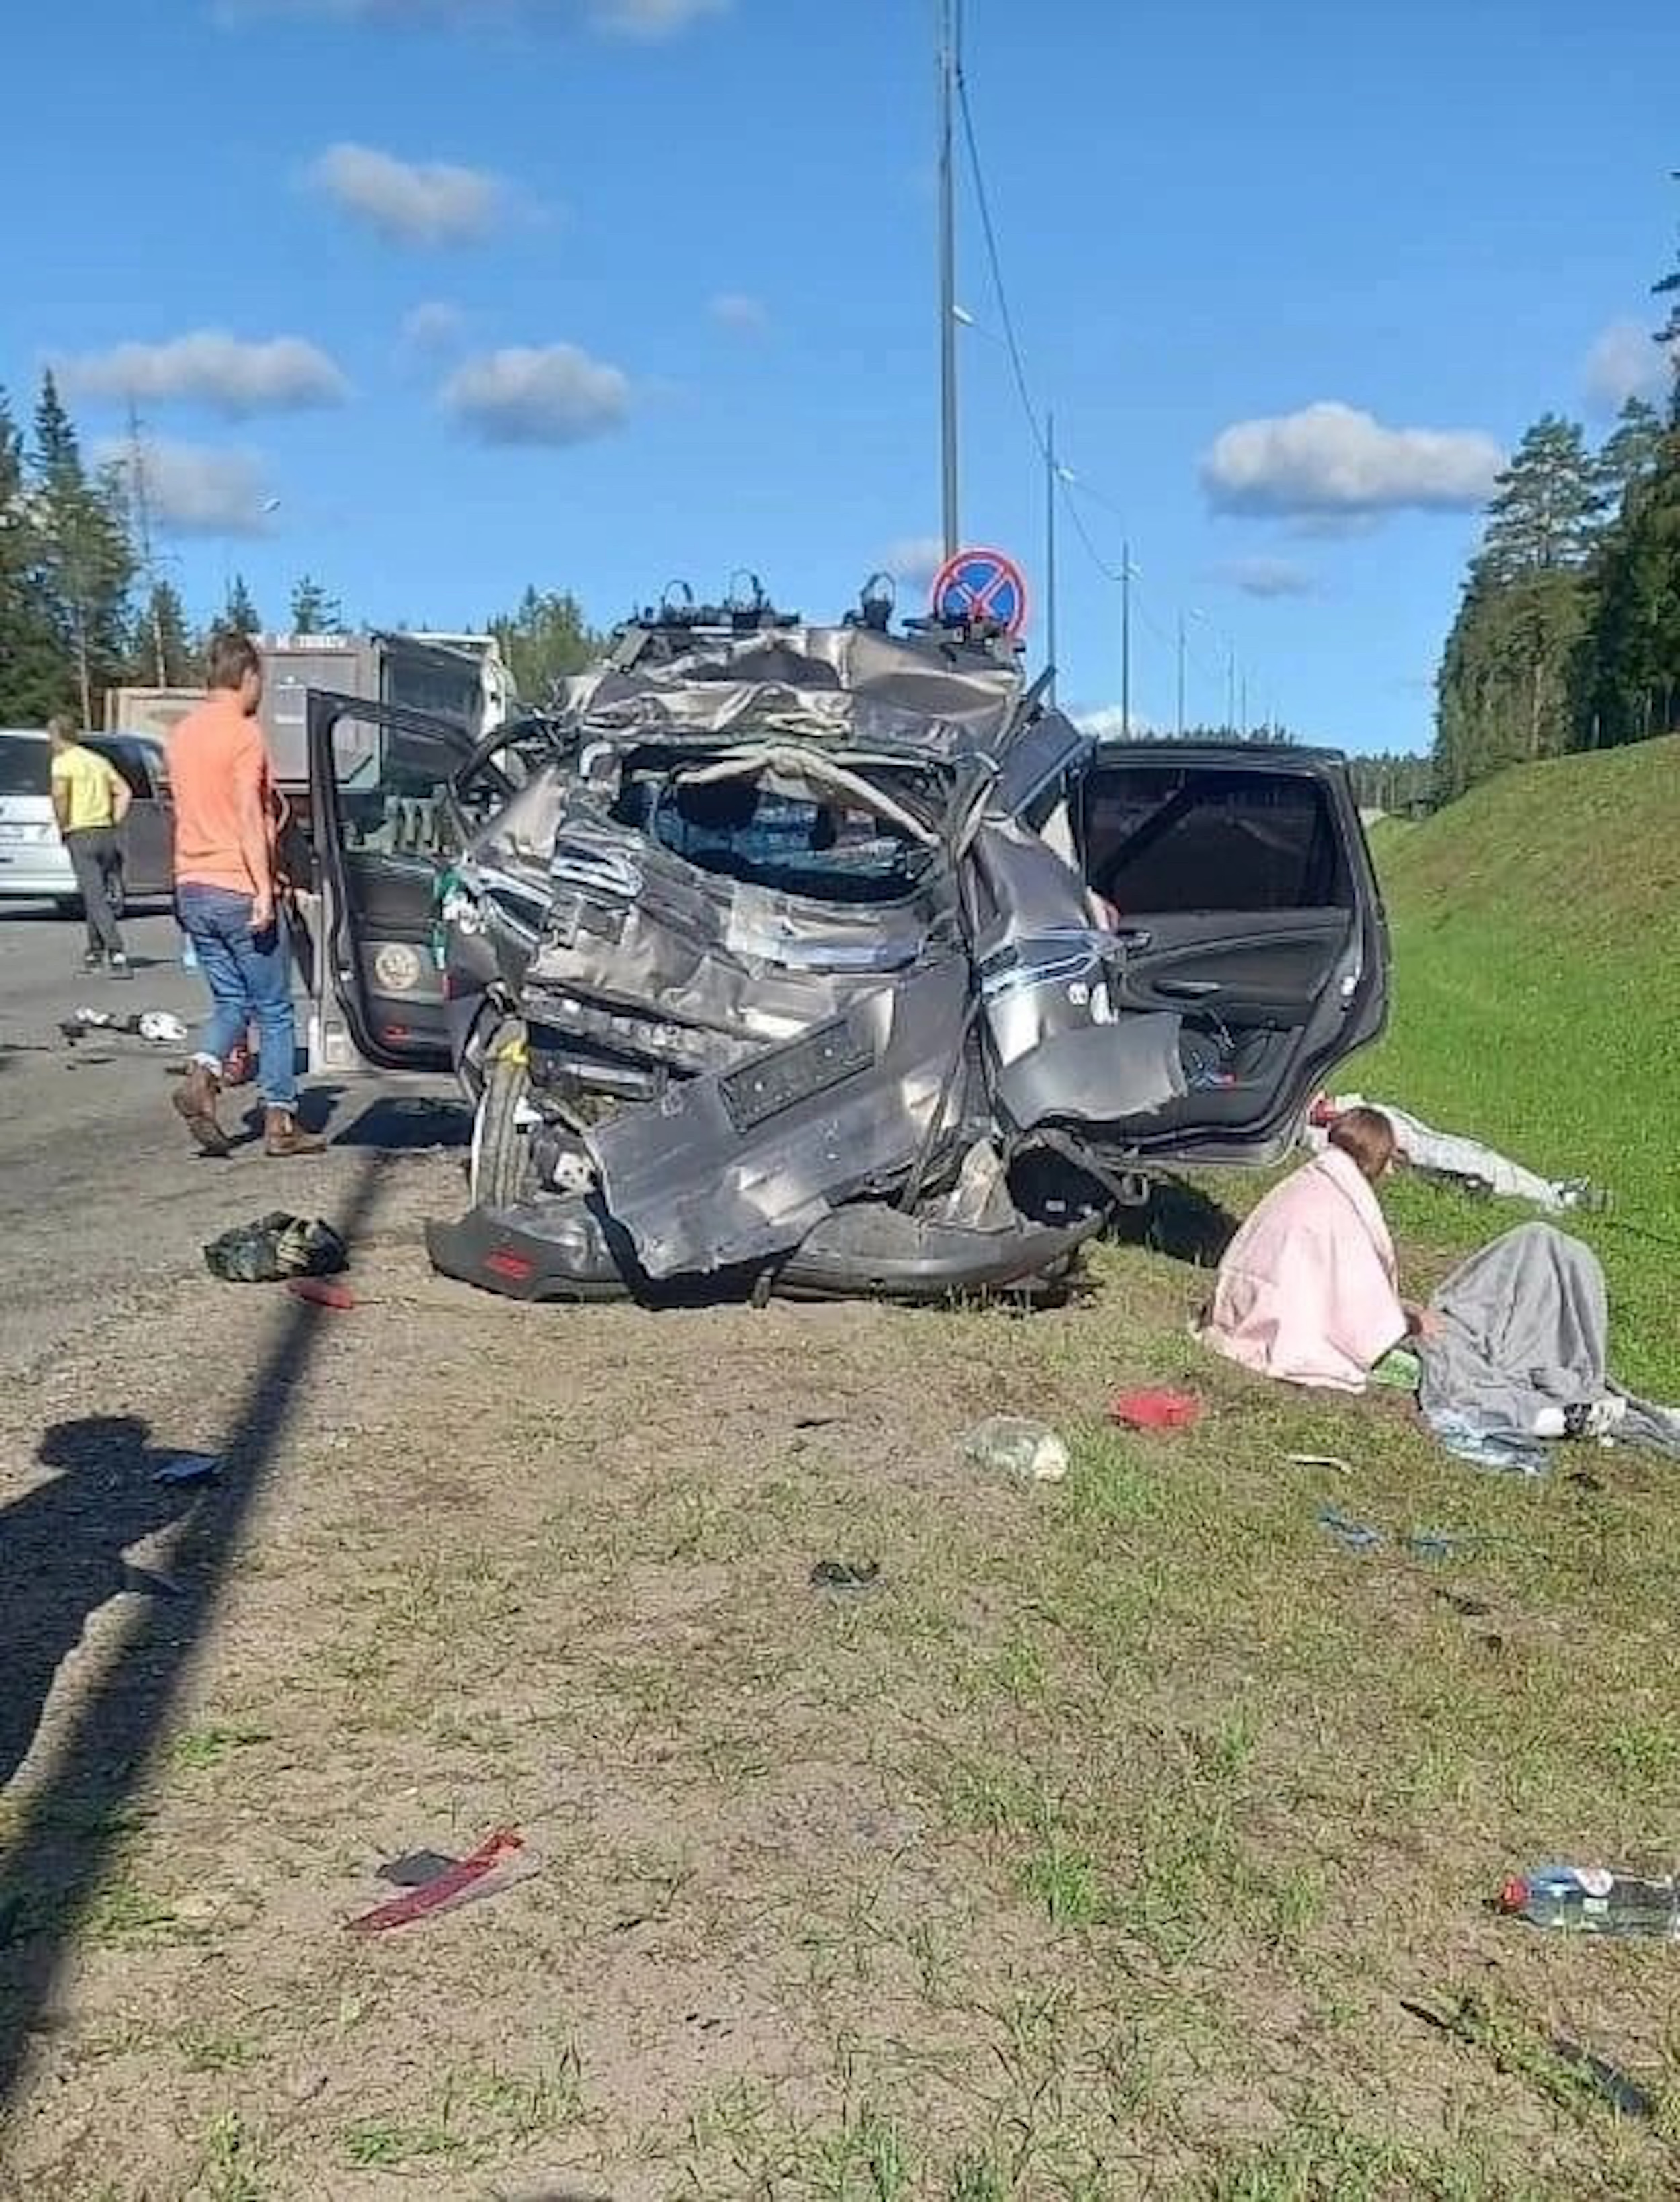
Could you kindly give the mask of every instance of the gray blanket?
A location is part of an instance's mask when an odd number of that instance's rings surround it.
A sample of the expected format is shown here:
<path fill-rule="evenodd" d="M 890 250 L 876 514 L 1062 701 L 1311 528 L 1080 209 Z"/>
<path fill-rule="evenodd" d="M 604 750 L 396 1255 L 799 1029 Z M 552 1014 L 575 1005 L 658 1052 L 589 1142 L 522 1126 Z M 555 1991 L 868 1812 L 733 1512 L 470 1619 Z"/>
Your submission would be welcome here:
<path fill-rule="evenodd" d="M 1632 1398 L 1613 1382 L 1607 1369 L 1608 1309 L 1603 1270 L 1591 1249 L 1547 1224 L 1533 1222 L 1512 1230 L 1470 1258 L 1440 1287 L 1429 1304 L 1441 1319 L 1442 1334 L 1421 1346 L 1420 1407 L 1432 1424 L 1507 1440 L 1530 1440 L 1543 1408 L 1566 1408 L 1616 1395 L 1628 1401 L 1615 1440 L 1680 1457 L 1680 1413 Z"/>

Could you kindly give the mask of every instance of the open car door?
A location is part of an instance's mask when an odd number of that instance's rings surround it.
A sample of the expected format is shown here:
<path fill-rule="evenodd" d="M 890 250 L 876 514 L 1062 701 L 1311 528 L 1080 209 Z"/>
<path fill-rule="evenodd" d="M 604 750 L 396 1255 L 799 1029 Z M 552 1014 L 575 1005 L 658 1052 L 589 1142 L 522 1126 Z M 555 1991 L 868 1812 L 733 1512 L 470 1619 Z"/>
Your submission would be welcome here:
<path fill-rule="evenodd" d="M 345 1070 L 361 1062 L 386 1069 L 446 1070 L 451 1066 L 443 983 L 433 948 L 437 882 L 469 835 L 498 810 L 513 789 L 484 745 L 457 721 L 323 691 L 310 691 L 307 709 L 308 745 L 319 903 L 311 927 L 309 1057 L 313 1070 Z"/>
<path fill-rule="evenodd" d="M 1304 1109 L 1343 1059 L 1381 1034 L 1388 1010 L 1388 942 L 1379 890 L 1343 762 L 1331 752 L 1178 743 L 1112 745 L 1099 748 L 1079 791 L 1076 838 L 1087 882 L 1112 906 L 1125 958 L 1117 990 L 1121 1013 L 1174 1011 L 1183 1019 L 1182 1057 L 1190 1091 L 1141 1123 L 1126 1150 L 1141 1158 L 1169 1150 L 1176 1161 L 1265 1163 L 1281 1158 L 1294 1141 Z"/>

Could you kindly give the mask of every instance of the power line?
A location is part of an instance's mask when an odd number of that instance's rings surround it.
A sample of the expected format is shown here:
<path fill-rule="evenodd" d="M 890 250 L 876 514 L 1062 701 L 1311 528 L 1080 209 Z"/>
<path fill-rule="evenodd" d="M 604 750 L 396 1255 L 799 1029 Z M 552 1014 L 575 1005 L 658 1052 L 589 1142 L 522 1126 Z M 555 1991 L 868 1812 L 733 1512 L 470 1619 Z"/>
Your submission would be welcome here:
<path fill-rule="evenodd" d="M 955 79 L 959 114 L 994 296 L 1016 386 L 1030 433 L 1040 460 L 1047 460 L 1048 455 L 1003 277 L 1000 256 L 968 91 L 966 75 L 958 60 Z"/>
<path fill-rule="evenodd" d="M 1137 569 L 1128 563 L 1124 570 L 1117 569 L 1097 546 L 1076 500 L 1082 496 L 1129 525 L 1125 509 L 1059 464 L 1037 405 L 1003 274 L 1002 259 L 958 42 L 952 71 L 957 105 L 993 296 L 1014 386 L 1035 452 L 1061 498 L 1079 542 L 1097 572 L 1112 586 L 1125 591 L 1146 627 L 1166 649 L 1176 651 L 1178 645 L 1153 617 L 1135 586 Z M 1187 652 L 1205 678 L 1233 680 L 1236 651 L 1228 638 L 1225 665 L 1211 668 L 1194 649 Z"/>

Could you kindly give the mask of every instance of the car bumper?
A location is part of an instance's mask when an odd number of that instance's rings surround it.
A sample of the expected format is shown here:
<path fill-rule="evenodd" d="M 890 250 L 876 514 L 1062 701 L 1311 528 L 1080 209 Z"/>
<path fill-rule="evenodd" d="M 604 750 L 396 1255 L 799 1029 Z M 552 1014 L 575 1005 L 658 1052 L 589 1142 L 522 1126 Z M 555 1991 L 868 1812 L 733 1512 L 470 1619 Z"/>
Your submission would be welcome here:
<path fill-rule="evenodd" d="M 782 1298 L 827 1299 L 869 1298 L 908 1304 L 935 1302 L 1001 1292 L 1029 1294 L 1058 1289 L 1079 1247 L 1103 1228 L 1102 1213 L 1058 1228 L 1019 1220 L 1008 1229 L 984 1233 L 929 1222 L 881 1204 L 858 1204 L 834 1212 L 774 1269 L 724 1271 L 655 1283 L 640 1269 L 628 1238 L 591 1199 L 575 1198 L 508 1208 L 476 1207 L 456 1222 L 428 1222 L 425 1236 L 432 1263 L 444 1275 L 525 1303 L 635 1299 L 650 1305 L 696 1299 L 740 1300 L 761 1295 L 766 1286 Z"/>
<path fill-rule="evenodd" d="M 0 900 L 56 900 L 74 897 L 78 892 L 72 866 L 61 848 L 0 842 Z"/>

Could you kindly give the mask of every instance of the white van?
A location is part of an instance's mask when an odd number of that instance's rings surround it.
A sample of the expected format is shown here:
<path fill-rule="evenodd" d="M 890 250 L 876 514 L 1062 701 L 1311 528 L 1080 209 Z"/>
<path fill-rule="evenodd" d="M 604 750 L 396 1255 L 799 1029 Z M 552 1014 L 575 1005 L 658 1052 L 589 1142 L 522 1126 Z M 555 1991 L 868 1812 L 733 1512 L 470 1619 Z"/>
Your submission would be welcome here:
<path fill-rule="evenodd" d="M 44 728 L 0 728 L 0 903 L 50 900 L 65 916 L 80 916 L 81 906 L 69 857 L 55 819 L 50 792 L 49 737 Z M 85 746 L 107 758 L 128 782 L 134 798 L 122 829 L 123 854 L 116 897 L 119 916 L 124 902 L 169 898 L 173 892 L 173 828 L 162 745 L 146 738 L 117 733 L 81 735 Z"/>

